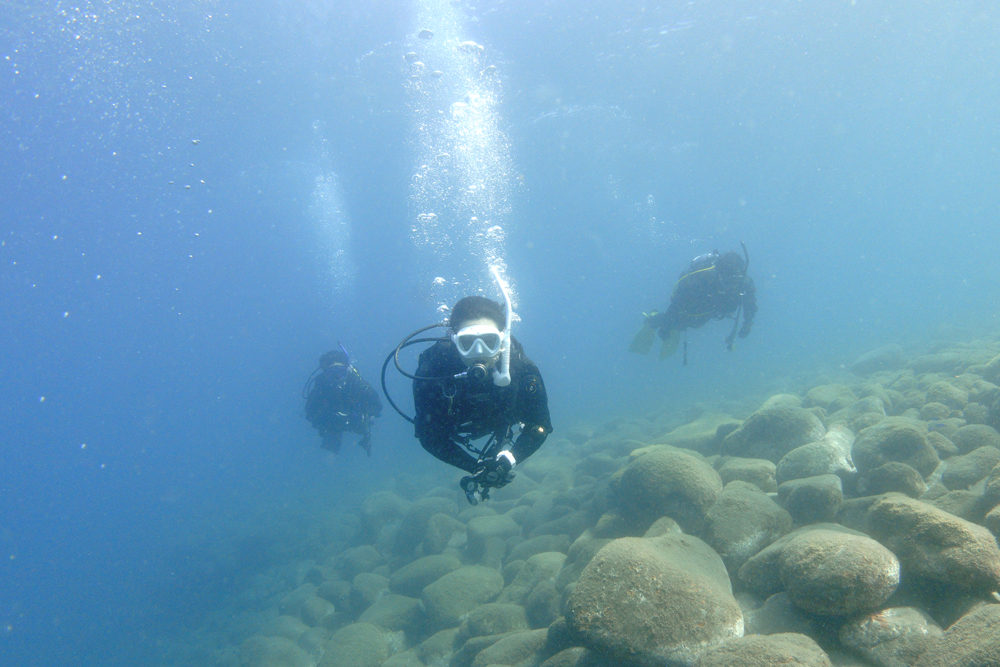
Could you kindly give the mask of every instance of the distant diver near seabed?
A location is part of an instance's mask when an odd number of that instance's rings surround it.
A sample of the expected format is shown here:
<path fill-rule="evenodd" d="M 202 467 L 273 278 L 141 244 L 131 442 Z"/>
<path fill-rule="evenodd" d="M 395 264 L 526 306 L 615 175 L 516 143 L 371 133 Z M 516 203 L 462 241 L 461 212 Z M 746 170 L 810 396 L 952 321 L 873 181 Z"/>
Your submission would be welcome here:
<path fill-rule="evenodd" d="M 733 328 L 725 340 L 727 349 L 733 351 L 735 337 L 744 338 L 750 333 L 757 310 L 755 287 L 752 279 L 748 276 L 749 258 L 745 243 L 741 242 L 743 257 L 733 251 L 720 255 L 718 250 L 695 257 L 687 269 L 680 275 L 671 292 L 670 303 L 665 312 L 659 313 L 655 311 L 645 314 L 645 321 L 629 347 L 630 352 L 646 355 L 652 347 L 657 333 L 662 340 L 659 359 L 664 359 L 676 353 L 682 332 L 690 328 L 699 328 L 710 320 L 734 319 Z M 684 351 L 684 365 L 687 365 L 687 342 L 685 338 Z M 742 328 L 740 324 L 741 311 L 743 318 Z"/>

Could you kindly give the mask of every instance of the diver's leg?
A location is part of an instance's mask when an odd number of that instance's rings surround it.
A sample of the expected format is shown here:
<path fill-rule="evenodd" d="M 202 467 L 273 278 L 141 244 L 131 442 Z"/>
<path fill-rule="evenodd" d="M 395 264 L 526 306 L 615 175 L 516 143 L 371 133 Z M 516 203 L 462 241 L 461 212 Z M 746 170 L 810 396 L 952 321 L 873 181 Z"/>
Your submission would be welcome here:
<path fill-rule="evenodd" d="M 338 453 L 340 450 L 342 442 L 342 432 L 330 430 L 321 433 L 322 441 L 321 447 L 334 453 Z"/>

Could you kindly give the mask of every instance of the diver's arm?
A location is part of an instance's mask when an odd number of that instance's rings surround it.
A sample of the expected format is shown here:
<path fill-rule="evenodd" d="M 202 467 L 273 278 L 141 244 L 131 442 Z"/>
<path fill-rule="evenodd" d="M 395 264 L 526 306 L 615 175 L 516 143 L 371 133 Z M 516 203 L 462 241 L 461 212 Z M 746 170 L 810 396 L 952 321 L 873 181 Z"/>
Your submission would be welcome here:
<path fill-rule="evenodd" d="M 521 351 L 518 356 L 519 394 L 517 399 L 518 413 L 515 418 L 525 425 L 510 451 L 519 463 L 533 454 L 544 442 L 552 428 L 544 383 L 537 367 Z"/>
<path fill-rule="evenodd" d="M 376 391 L 372 386 L 362 379 L 362 388 L 360 396 L 360 402 L 362 406 L 362 412 L 366 415 L 376 417 L 380 416 L 383 407 Z"/>

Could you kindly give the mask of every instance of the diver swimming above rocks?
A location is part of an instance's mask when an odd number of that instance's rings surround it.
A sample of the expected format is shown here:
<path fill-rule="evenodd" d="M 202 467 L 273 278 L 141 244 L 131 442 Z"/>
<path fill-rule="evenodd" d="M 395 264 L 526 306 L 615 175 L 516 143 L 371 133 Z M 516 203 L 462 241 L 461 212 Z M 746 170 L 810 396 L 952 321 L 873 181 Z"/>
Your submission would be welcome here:
<path fill-rule="evenodd" d="M 416 435 L 424 449 L 443 462 L 472 474 L 461 479 L 461 486 L 471 505 L 487 499 L 491 488 L 502 488 L 514 478 L 513 467 L 537 451 L 552 429 L 544 383 L 537 367 L 525 354 L 522 346 L 511 334 L 511 305 L 508 290 L 494 267 L 492 272 L 503 293 L 506 306 L 481 296 L 467 296 L 456 302 L 448 321 L 424 327 L 404 339 L 384 362 L 382 372 L 383 391 L 393 408 L 414 425 Z M 397 407 L 386 390 L 385 371 L 390 359 L 395 359 L 397 369 L 413 381 L 415 415 L 412 419 Z M 399 366 L 398 353 L 404 346 L 433 341 L 433 346 L 421 353 L 416 374 L 409 374 Z M 435 327 L 447 327 L 451 335 L 438 338 L 414 338 L 422 332 Z M 473 441 L 489 437 L 485 444 L 477 447 Z"/>
<path fill-rule="evenodd" d="M 661 360 L 672 355 L 676 351 L 682 332 L 690 328 L 699 328 L 709 321 L 731 318 L 735 321 L 731 331 L 725 340 L 727 349 L 732 351 L 735 337 L 744 338 L 750 333 L 757 310 L 755 285 L 748 275 L 749 258 L 745 244 L 741 242 L 743 257 L 733 251 L 720 255 L 718 250 L 694 258 L 687 269 L 680 275 L 671 292 L 670 304 L 664 313 L 653 312 L 646 314 L 643 326 L 634 338 L 629 348 L 630 352 L 646 355 L 652 347 L 656 333 L 663 341 L 659 357 Z M 743 325 L 739 326 L 741 311 L 743 316 Z M 685 340 L 684 365 L 687 360 Z"/>

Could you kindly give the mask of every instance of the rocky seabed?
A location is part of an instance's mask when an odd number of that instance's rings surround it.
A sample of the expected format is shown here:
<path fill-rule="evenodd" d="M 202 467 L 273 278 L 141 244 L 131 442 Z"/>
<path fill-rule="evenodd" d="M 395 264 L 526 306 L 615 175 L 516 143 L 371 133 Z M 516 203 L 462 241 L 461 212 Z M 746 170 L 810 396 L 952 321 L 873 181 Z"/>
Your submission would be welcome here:
<path fill-rule="evenodd" d="M 216 664 L 246 667 L 719 667 L 763 666 L 1000 667 L 1000 344 L 976 341 L 907 360 L 896 345 L 873 351 L 856 360 L 849 374 L 795 393 L 772 395 L 752 406 L 679 417 L 676 411 L 614 421 L 596 429 L 571 429 L 516 469 L 517 478 L 487 503 L 470 508 L 453 483 L 409 493 L 397 488 L 370 495 L 347 520 L 353 529 L 349 539 L 331 545 L 322 559 L 302 565 L 296 587 L 274 596 L 268 616 L 241 645 L 216 652 Z"/>

